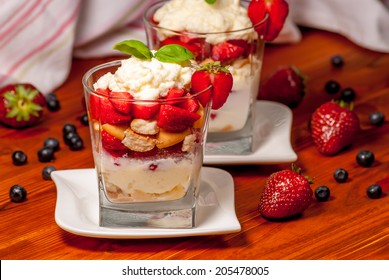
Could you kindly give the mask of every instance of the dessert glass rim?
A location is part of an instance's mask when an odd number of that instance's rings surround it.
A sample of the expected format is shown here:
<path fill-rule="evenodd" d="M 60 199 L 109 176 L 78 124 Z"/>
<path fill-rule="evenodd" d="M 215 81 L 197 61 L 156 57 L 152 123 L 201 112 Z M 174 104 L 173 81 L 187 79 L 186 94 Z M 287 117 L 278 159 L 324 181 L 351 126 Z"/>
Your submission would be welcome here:
<path fill-rule="evenodd" d="M 130 99 L 116 96 L 109 96 L 105 94 L 98 92 L 88 83 L 88 79 L 96 72 L 102 69 L 110 67 L 119 66 L 124 59 L 120 59 L 112 61 L 103 63 L 93 67 L 87 71 L 84 75 L 82 79 L 82 83 L 85 88 L 87 88 L 88 92 L 93 95 L 105 98 L 108 97 L 115 100 L 122 100 L 126 102 L 133 103 L 138 103 L 138 102 L 154 104 L 156 103 L 163 104 L 167 104 L 171 103 L 175 101 L 183 101 L 188 99 L 192 99 L 197 96 L 211 89 L 212 85 L 210 85 L 206 88 L 199 92 L 194 93 L 189 95 L 185 95 L 180 97 L 176 97 L 167 99 L 163 98 L 155 99 L 140 99 L 134 98 Z M 188 65 L 187 67 L 195 68 L 199 66 L 195 64 Z"/>
<path fill-rule="evenodd" d="M 230 33 L 237 33 L 246 31 L 257 28 L 259 26 L 265 23 L 269 18 L 269 14 L 265 12 L 264 18 L 259 22 L 251 26 L 239 29 L 226 31 L 206 32 L 195 32 L 183 30 L 176 30 L 164 27 L 161 27 L 157 24 L 152 21 L 149 14 L 150 10 L 154 7 L 164 2 L 167 2 L 171 0 L 161 0 L 154 3 L 147 8 L 143 15 L 144 22 L 145 21 L 153 27 L 156 28 L 170 32 L 177 33 L 181 33 L 187 35 L 203 36 L 208 35 L 214 35 Z M 249 2 L 251 1 L 245 0 L 240 0 L 243 2 Z"/>

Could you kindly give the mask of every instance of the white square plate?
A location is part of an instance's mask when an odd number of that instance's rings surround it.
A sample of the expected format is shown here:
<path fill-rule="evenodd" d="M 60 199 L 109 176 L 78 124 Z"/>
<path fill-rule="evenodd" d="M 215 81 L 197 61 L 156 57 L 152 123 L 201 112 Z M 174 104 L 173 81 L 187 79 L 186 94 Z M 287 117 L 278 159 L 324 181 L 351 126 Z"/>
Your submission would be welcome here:
<path fill-rule="evenodd" d="M 218 168 L 203 167 L 201 175 L 201 185 L 197 208 L 196 227 L 189 229 L 129 228 L 111 228 L 99 226 L 98 186 L 96 173 L 95 169 L 86 169 L 58 170 L 53 172 L 51 176 L 57 188 L 57 201 L 55 211 L 55 222 L 63 229 L 74 234 L 91 237 L 123 239 L 156 238 L 223 234 L 240 231 L 241 227 L 235 213 L 234 196 L 234 184 L 232 176 L 227 172 Z"/>
<path fill-rule="evenodd" d="M 257 101 L 256 103 L 254 145 L 256 150 L 251 154 L 239 154 L 239 142 L 236 146 L 237 150 L 234 155 L 208 155 L 205 152 L 204 164 L 215 165 L 231 165 L 254 164 L 271 164 L 293 162 L 297 159 L 297 155 L 292 148 L 290 140 L 291 134 L 292 119 L 293 115 L 291 109 L 285 105 L 280 103 L 269 101 Z M 206 145 L 212 144 L 211 142 Z"/>

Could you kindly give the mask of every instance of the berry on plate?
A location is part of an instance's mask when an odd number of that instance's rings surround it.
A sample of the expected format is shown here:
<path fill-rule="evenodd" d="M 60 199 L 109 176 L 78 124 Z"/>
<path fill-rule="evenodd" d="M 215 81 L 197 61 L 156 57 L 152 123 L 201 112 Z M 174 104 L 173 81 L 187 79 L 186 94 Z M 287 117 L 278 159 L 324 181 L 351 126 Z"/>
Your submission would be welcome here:
<path fill-rule="evenodd" d="M 217 61 L 202 65 L 192 76 L 191 83 L 191 93 L 194 94 L 207 90 L 207 91 L 201 94 L 197 97 L 200 103 L 204 106 L 212 99 L 212 109 L 216 110 L 222 107 L 226 101 L 232 89 L 233 83 L 233 78 L 231 74 L 228 69 L 220 64 L 221 63 Z"/>
<path fill-rule="evenodd" d="M 285 66 L 280 68 L 273 72 L 267 80 L 265 80 L 259 91 L 258 99 L 263 100 L 268 100 L 282 103 L 292 108 L 296 108 L 300 104 L 303 99 L 305 95 L 306 87 L 306 79 L 302 72 L 298 68 L 294 66 Z"/>
<path fill-rule="evenodd" d="M 313 192 L 310 186 L 312 181 L 301 175 L 301 169 L 296 167 L 295 165 L 292 165 L 292 170 L 284 170 L 271 174 L 265 183 L 265 187 L 260 199 L 259 206 L 259 211 L 262 216 L 269 219 L 275 219 L 292 217 L 303 212 L 304 210 L 308 208 L 312 200 Z"/>
<path fill-rule="evenodd" d="M 335 155 L 347 146 L 351 145 L 360 131 L 360 121 L 357 115 L 348 104 L 342 101 L 338 103 L 336 102 L 330 101 L 323 104 L 316 109 L 311 118 L 311 134 L 317 149 L 324 155 Z"/>
<path fill-rule="evenodd" d="M 289 12 L 289 8 L 288 3 L 284 0 L 252 0 L 248 7 L 248 15 L 254 26 L 264 20 L 266 14 L 269 14 L 267 20 L 262 24 L 258 25 L 255 29 L 260 36 L 263 36 L 266 41 L 273 41 L 277 37 L 284 25 L 287 16 Z"/>
<path fill-rule="evenodd" d="M 10 84 L 0 89 L 0 122 L 12 128 L 22 128 L 32 126 L 41 120 L 44 108 L 46 105 L 46 100 L 42 93 L 37 88 L 31 84 Z"/>

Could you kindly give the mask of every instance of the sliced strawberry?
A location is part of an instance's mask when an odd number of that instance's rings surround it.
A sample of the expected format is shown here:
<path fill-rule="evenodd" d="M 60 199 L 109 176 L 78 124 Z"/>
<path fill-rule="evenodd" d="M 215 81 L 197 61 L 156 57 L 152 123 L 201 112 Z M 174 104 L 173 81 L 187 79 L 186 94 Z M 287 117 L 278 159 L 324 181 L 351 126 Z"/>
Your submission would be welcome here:
<path fill-rule="evenodd" d="M 112 91 L 110 92 L 109 93 L 109 100 L 114 108 L 121 113 L 125 114 L 129 114 L 131 110 L 131 103 L 130 101 L 133 97 L 127 92 L 116 92 Z"/>
<path fill-rule="evenodd" d="M 201 38 L 191 38 L 187 36 L 173 36 L 166 39 L 161 42 L 161 47 L 165 45 L 172 44 L 177 44 L 182 46 L 186 48 L 193 53 L 197 60 L 201 60 L 205 57 L 209 55 L 210 49 L 209 51 L 210 47 L 209 44 L 205 42 L 205 40 Z"/>
<path fill-rule="evenodd" d="M 244 49 L 243 57 L 244 56 L 246 57 L 254 51 L 254 47 L 253 43 L 249 43 L 247 40 L 239 39 L 234 39 L 232 40 L 228 40 L 228 43 L 238 46 Z"/>
<path fill-rule="evenodd" d="M 185 89 L 175 88 L 170 88 L 167 94 L 166 98 L 167 100 L 171 99 L 175 101 L 172 101 L 167 103 L 172 105 L 180 101 L 179 100 L 175 100 L 174 99 L 176 99 L 182 97 L 185 93 Z"/>
<path fill-rule="evenodd" d="M 115 151 L 128 150 L 128 148 L 121 143 L 121 140 L 113 136 L 104 130 L 103 129 L 101 133 L 102 141 L 101 139 L 102 143 L 103 148 L 104 148 L 109 151 Z"/>
<path fill-rule="evenodd" d="M 147 103 L 143 104 L 139 103 L 134 103 L 132 106 L 132 114 L 133 118 L 146 119 L 146 120 L 154 118 L 158 112 L 160 108 L 160 104 L 154 103 Z"/>
<path fill-rule="evenodd" d="M 207 103 L 212 97 L 212 109 L 216 110 L 222 107 L 226 101 L 232 89 L 233 83 L 233 78 L 231 74 L 228 69 L 220 65 L 220 62 L 212 62 L 204 65 L 200 68 L 192 75 L 191 86 L 191 93 L 193 94 L 198 93 L 205 90 L 205 92 L 197 96 L 200 103 L 205 107 Z M 212 87 L 210 89 L 206 90 L 211 84 Z"/>
<path fill-rule="evenodd" d="M 179 132 L 184 130 L 189 127 L 193 126 L 193 123 L 200 118 L 200 115 L 193 113 L 181 108 L 174 106 L 165 104 L 167 105 L 161 105 L 160 112 L 158 116 L 157 125 L 161 128 L 169 132 Z"/>
<path fill-rule="evenodd" d="M 199 103 L 196 99 L 192 98 L 190 98 L 191 96 L 188 92 L 186 96 L 189 97 L 183 101 L 176 104 L 174 105 L 176 106 L 184 109 L 189 111 L 190 112 L 194 113 L 197 112 L 200 107 Z"/>
<path fill-rule="evenodd" d="M 10 84 L 0 89 L 0 122 L 10 127 L 17 128 L 22 128 L 34 125 L 40 121 L 43 115 L 43 111 L 46 104 L 46 100 L 42 93 L 37 88 L 31 84 Z"/>
<path fill-rule="evenodd" d="M 236 59 L 244 54 L 245 50 L 243 47 L 227 42 L 223 42 L 213 46 L 211 53 L 211 58 L 216 61 L 219 61 L 224 64 Z"/>
<path fill-rule="evenodd" d="M 130 114 L 123 114 L 119 112 L 115 109 L 107 96 L 100 95 L 98 96 L 91 93 L 89 101 L 89 108 L 90 114 L 92 119 L 100 120 L 102 124 L 103 123 L 109 123 L 113 124 L 126 123 L 132 119 Z M 101 93 L 107 92 L 104 90 L 99 92 Z"/>
<path fill-rule="evenodd" d="M 277 37 L 284 25 L 287 16 L 289 12 L 289 8 L 288 3 L 284 0 L 252 0 L 248 7 L 248 15 L 253 25 L 257 25 L 264 20 L 266 14 L 268 14 L 268 19 L 264 23 L 259 25 L 254 28 L 260 36 L 263 36 L 266 41 L 273 41 Z"/>

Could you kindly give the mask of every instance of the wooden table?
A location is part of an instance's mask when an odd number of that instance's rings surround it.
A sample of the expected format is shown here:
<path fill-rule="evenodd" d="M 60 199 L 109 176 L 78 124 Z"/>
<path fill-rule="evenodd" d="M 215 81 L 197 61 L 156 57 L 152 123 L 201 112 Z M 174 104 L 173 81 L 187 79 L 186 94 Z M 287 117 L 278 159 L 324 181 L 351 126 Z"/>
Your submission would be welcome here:
<path fill-rule="evenodd" d="M 269 165 L 229 166 L 219 167 L 233 174 L 235 185 L 235 197 L 236 212 L 242 227 L 241 232 L 222 235 L 160 239 L 124 240 L 101 239 L 78 236 L 63 230 L 55 223 L 56 188 L 54 182 L 42 179 L 41 170 L 46 164 L 38 161 L 36 153 L 43 144 L 44 139 L 51 136 L 62 140 L 62 126 L 66 123 L 76 124 L 86 147 L 81 151 L 71 151 L 61 141 L 61 149 L 52 163 L 57 169 L 92 168 L 93 164 L 88 128 L 82 125 L 78 118 L 84 112 L 81 101 L 82 93 L 81 78 L 88 68 L 113 58 L 89 60 L 74 60 L 69 78 L 56 92 L 63 108 L 57 112 L 46 112 L 44 121 L 38 126 L 23 130 L 16 130 L 0 127 L 0 156 L 1 164 L 0 219 L 1 223 L 0 244 L 0 259 L 7 259 L 389 259 L 389 186 L 384 184 L 384 197 L 375 200 L 366 197 L 366 187 L 389 176 L 389 126 L 388 119 L 382 127 L 369 126 L 368 115 L 374 111 L 382 111 L 389 120 L 389 55 L 362 49 L 341 36 L 321 31 L 306 29 L 301 43 L 290 45 L 269 45 L 266 49 L 262 77 L 266 77 L 272 70 L 281 65 L 296 64 L 308 77 L 308 90 L 304 102 L 292 112 L 294 116 L 291 137 L 292 146 L 298 155 L 297 164 L 303 168 L 304 174 L 315 178 L 314 188 L 320 185 L 328 185 L 332 190 L 331 200 L 322 204 L 315 200 L 300 218 L 283 222 L 270 222 L 261 217 L 257 210 L 258 200 L 266 179 L 273 172 L 290 167 L 290 163 Z M 330 79 L 336 79 L 345 87 L 353 87 L 356 91 L 355 110 L 360 117 L 363 131 L 351 147 L 338 155 L 330 157 L 322 156 L 314 146 L 307 126 L 310 116 L 317 106 L 334 97 L 324 93 L 323 86 Z M 370 168 L 359 167 L 354 159 L 360 149 L 368 149 L 374 152 L 377 162 Z M 28 200 L 22 203 L 12 203 L 8 196 L 9 188 L 15 184 L 22 184 L 28 190 Z M 29 155 L 28 165 L 14 166 L 11 161 L 11 153 L 18 149 L 25 151 Z M 334 182 L 333 173 L 339 166 L 349 171 L 350 178 L 348 182 L 341 184 Z M 343 55 L 346 64 L 340 69 L 331 68 L 330 57 L 335 54 Z"/>

